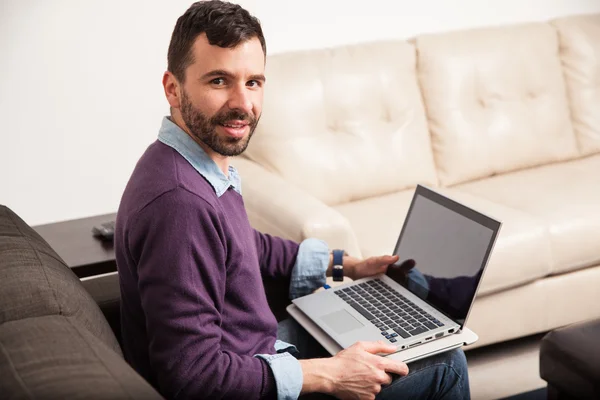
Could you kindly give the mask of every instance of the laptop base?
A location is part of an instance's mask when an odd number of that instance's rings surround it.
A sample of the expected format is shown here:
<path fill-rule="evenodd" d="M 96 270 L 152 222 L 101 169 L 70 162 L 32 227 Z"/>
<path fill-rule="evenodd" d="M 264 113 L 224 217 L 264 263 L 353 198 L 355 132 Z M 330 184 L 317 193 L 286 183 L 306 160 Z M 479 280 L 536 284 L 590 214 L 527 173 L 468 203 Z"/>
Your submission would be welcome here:
<path fill-rule="evenodd" d="M 478 336 L 472 331 L 465 327 L 461 332 L 443 337 L 423 344 L 388 355 L 387 357 L 409 363 L 415 361 L 437 354 L 474 343 L 478 340 Z M 332 355 L 334 355 L 343 349 L 331 337 L 308 318 L 300 309 L 291 303 L 286 309 L 290 315 Z"/>

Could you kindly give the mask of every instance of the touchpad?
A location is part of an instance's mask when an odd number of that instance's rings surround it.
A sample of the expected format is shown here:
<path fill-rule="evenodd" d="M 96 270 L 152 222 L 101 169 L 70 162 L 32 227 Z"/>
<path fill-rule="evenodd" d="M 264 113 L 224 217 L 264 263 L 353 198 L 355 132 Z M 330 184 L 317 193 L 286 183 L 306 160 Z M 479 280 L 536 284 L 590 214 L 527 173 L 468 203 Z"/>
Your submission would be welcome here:
<path fill-rule="evenodd" d="M 345 310 L 340 310 L 326 315 L 321 318 L 327 325 L 333 329 L 336 333 L 341 334 L 349 332 L 349 331 L 363 327 L 364 325 Z"/>

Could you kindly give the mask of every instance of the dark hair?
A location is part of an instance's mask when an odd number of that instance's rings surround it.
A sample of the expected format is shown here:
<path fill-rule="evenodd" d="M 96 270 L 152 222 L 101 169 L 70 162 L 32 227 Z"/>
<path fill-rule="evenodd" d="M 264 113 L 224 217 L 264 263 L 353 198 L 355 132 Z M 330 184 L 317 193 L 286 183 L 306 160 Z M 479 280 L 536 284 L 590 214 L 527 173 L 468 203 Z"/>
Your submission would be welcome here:
<path fill-rule="evenodd" d="M 185 79 L 185 69 L 194 62 L 193 54 L 191 48 L 195 40 L 200 34 L 205 33 L 210 44 L 225 48 L 233 48 L 242 42 L 257 37 L 261 44 L 263 51 L 266 57 L 266 46 L 260 22 L 241 6 L 227 2 L 215 0 L 209 1 L 200 1 L 193 3 L 183 15 L 179 17 L 173 31 L 168 51 L 168 69 L 182 84 Z"/>

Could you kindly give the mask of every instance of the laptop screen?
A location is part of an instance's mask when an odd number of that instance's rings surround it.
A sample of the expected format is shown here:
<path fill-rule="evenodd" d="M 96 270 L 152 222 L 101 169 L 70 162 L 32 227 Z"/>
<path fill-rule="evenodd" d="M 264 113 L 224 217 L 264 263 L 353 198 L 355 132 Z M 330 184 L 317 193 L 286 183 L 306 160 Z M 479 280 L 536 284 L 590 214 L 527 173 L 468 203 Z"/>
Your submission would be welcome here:
<path fill-rule="evenodd" d="M 462 327 L 467 317 L 500 226 L 499 222 L 494 220 L 426 188 L 418 186 L 394 252 L 400 257 L 399 261 L 388 269 L 388 276 L 448 316 Z"/>

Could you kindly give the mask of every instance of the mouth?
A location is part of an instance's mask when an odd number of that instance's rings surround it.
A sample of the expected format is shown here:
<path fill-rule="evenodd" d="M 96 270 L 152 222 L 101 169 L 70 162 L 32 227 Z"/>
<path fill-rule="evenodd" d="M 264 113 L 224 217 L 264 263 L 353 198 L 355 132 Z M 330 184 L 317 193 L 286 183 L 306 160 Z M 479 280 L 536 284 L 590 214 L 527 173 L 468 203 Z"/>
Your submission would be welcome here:
<path fill-rule="evenodd" d="M 227 135 L 236 138 L 240 138 L 246 135 L 249 130 L 249 125 L 247 121 L 228 121 L 225 123 L 219 124 L 223 129 Z"/>

